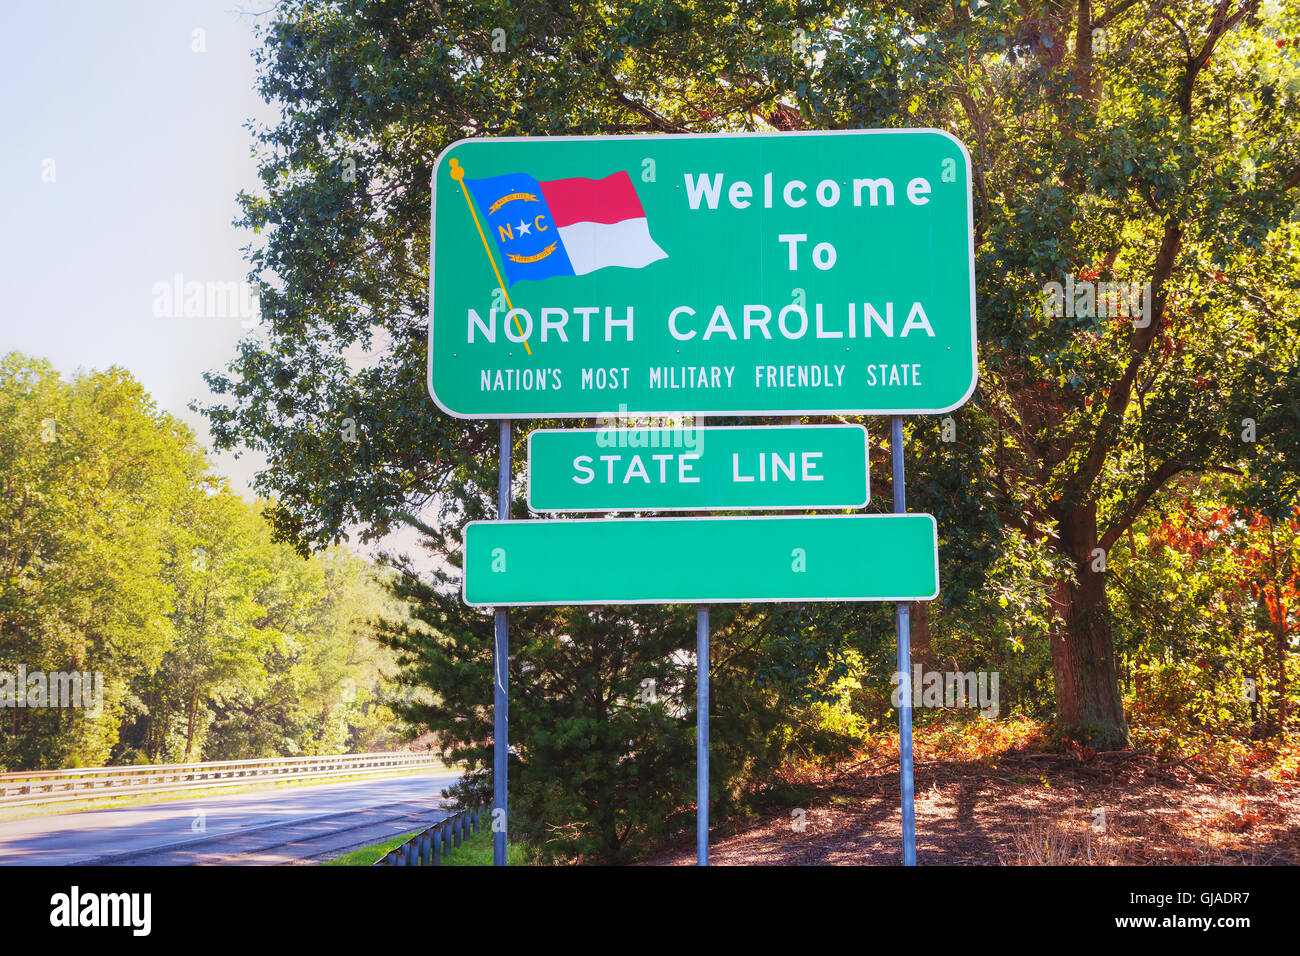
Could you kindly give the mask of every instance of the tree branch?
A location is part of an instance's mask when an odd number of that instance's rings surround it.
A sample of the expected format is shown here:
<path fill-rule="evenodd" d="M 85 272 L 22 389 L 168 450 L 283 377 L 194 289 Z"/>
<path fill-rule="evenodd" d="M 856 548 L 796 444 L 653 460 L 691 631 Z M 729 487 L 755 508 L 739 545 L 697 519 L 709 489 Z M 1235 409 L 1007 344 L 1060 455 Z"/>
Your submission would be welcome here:
<path fill-rule="evenodd" d="M 1104 27 L 1112 21 L 1113 19 L 1137 4 L 1141 0 L 1123 0 L 1120 3 L 1107 9 L 1104 14 L 1096 18 L 1093 22 L 1093 27 Z M 1161 4 L 1157 3 L 1156 8 Z"/>
<path fill-rule="evenodd" d="M 1118 520 L 1108 527 L 1099 538 L 1098 544 L 1106 552 L 1133 523 L 1149 501 L 1167 481 L 1188 468 L 1185 463 L 1171 460 L 1163 463 L 1153 472 L 1133 497 L 1129 507 Z"/>

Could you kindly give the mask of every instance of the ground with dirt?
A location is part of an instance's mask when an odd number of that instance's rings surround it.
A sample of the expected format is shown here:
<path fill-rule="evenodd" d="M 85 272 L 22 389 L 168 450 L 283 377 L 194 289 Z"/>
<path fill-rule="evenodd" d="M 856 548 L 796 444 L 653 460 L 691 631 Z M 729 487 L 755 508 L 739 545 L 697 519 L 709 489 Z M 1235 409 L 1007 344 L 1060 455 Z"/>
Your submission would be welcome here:
<path fill-rule="evenodd" d="M 920 865 L 1075 864 L 1300 864 L 1300 785 L 1295 780 L 1277 781 L 1260 774 L 1211 772 L 1190 759 L 1165 761 L 1133 750 L 1098 754 L 1078 748 L 1067 754 L 1007 751 L 973 760 L 934 758 L 918 751 L 915 773 L 917 854 Z M 897 753 L 884 753 L 836 770 L 803 773 L 794 784 L 806 795 L 805 806 L 773 809 L 748 822 L 716 828 L 710 844 L 710 863 L 724 865 L 792 865 L 897 864 L 902 861 Z M 695 863 L 694 842 L 684 842 L 646 862 L 652 865 L 687 865 Z"/>

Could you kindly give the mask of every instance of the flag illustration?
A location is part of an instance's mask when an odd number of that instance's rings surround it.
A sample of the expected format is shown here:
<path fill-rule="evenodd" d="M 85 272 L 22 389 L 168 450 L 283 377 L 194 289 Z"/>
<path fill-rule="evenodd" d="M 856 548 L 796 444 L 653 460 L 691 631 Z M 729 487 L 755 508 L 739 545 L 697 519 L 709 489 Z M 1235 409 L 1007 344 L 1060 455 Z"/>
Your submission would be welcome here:
<path fill-rule="evenodd" d="M 600 179 L 572 178 L 541 182 L 523 172 L 480 179 L 464 179 L 486 220 L 487 229 L 495 239 L 509 284 L 524 280 L 540 280 L 559 275 L 583 275 L 607 267 L 642 268 L 667 256 L 650 235 L 648 220 L 627 171 L 621 171 Z"/>

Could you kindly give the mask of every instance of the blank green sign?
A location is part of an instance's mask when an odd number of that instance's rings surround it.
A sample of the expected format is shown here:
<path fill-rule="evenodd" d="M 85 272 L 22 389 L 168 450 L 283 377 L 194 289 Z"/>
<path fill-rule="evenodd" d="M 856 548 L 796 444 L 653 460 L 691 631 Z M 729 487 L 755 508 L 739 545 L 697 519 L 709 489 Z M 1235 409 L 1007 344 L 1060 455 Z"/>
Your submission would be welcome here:
<path fill-rule="evenodd" d="M 529 507 L 538 511 L 592 511 L 859 508 L 868 500 L 866 429 L 853 426 L 803 426 L 538 430 L 529 435 L 528 473 Z"/>
<path fill-rule="evenodd" d="M 465 531 L 464 600 L 472 606 L 561 604 L 790 602 L 795 601 L 931 600 L 938 594 L 937 535 L 934 519 L 928 514 L 697 518 L 541 520 L 469 522 Z"/>

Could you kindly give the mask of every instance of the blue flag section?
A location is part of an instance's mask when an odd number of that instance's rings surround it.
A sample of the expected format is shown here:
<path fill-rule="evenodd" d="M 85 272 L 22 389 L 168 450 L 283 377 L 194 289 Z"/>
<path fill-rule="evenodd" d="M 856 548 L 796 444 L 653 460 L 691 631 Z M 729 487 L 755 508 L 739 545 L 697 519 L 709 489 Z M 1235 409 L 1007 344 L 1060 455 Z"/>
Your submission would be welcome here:
<path fill-rule="evenodd" d="M 574 270 L 538 181 L 526 174 L 513 173 L 484 179 L 464 179 L 486 221 L 485 227 L 495 240 L 509 286 L 520 280 L 540 280 L 559 275 L 575 275 Z"/>

